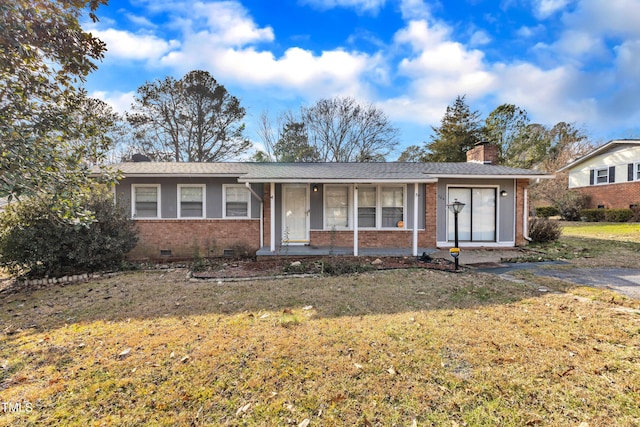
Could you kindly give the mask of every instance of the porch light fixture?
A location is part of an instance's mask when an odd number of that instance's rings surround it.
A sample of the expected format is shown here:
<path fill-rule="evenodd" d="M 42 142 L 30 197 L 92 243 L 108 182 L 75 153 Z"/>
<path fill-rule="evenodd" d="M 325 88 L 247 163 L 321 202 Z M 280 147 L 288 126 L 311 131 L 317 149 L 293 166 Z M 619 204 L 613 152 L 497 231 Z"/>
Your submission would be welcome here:
<path fill-rule="evenodd" d="M 455 264 L 455 270 L 459 270 L 459 253 L 458 226 L 458 214 L 461 212 L 465 205 L 464 203 L 460 202 L 455 198 L 453 203 L 447 205 L 452 213 L 454 214 L 454 231 L 455 247 L 450 250 L 450 255 L 454 258 Z"/>
<path fill-rule="evenodd" d="M 318 185 L 316 184 L 314 184 L 312 188 L 313 193 L 314 192 L 318 192 Z"/>
<path fill-rule="evenodd" d="M 506 197 L 508 195 L 507 191 L 503 190 L 500 192 L 500 196 L 502 197 Z"/>

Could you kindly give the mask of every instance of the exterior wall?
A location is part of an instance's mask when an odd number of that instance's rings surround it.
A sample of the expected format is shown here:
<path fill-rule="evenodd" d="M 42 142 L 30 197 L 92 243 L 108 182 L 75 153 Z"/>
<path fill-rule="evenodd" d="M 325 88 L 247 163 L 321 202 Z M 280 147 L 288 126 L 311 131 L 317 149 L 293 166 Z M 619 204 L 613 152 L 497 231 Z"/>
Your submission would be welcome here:
<path fill-rule="evenodd" d="M 389 230 L 365 231 L 359 230 L 358 235 L 359 248 L 412 248 L 413 237 L 412 230 Z M 347 231 L 311 231 L 311 245 L 323 247 L 353 247 L 353 230 Z M 418 231 L 418 247 L 435 247 L 434 242 L 425 231 Z"/>
<path fill-rule="evenodd" d="M 628 182 L 628 164 L 633 163 L 640 162 L 640 146 L 636 145 L 621 145 L 616 146 L 607 152 L 589 159 L 577 165 L 573 168 L 569 170 L 569 179 L 568 183 L 570 189 L 582 187 L 591 187 L 590 182 L 590 171 L 597 168 L 610 167 L 615 167 L 615 183 Z"/>
<path fill-rule="evenodd" d="M 176 219 L 178 216 L 178 184 L 202 184 L 206 185 L 206 218 L 223 218 L 222 205 L 222 193 L 224 184 L 238 184 L 237 179 L 232 177 L 228 178 L 154 178 L 146 177 L 144 178 L 126 178 L 120 181 L 116 188 L 116 194 L 119 202 L 124 203 L 130 207 L 132 194 L 131 188 L 133 184 L 160 184 L 161 218 L 166 219 Z M 260 203 L 253 195 L 251 198 L 251 218 L 259 218 L 260 212 Z M 259 194 L 262 192 L 261 185 L 253 185 L 254 190 Z"/>
<path fill-rule="evenodd" d="M 577 188 L 574 190 L 584 194 L 590 196 L 589 208 L 597 208 L 600 206 L 607 208 L 629 208 L 630 205 L 636 204 L 640 204 L 640 181 L 620 183 L 613 184 L 599 185 Z"/>
<path fill-rule="evenodd" d="M 237 250 L 248 250 L 254 253 L 259 247 L 259 220 L 184 220 L 180 219 L 170 220 L 161 220 L 137 220 L 136 224 L 140 240 L 138 245 L 128 254 L 128 258 L 137 260 L 146 259 L 154 260 L 163 259 L 168 260 L 186 258 L 192 258 L 197 248 L 201 256 L 221 256 L 226 249 Z M 161 251 L 171 251 L 171 256 L 161 255 Z"/>
<path fill-rule="evenodd" d="M 448 241 L 448 227 L 449 215 L 447 205 L 447 191 L 449 187 L 492 187 L 496 188 L 496 199 L 497 203 L 496 216 L 496 225 L 497 241 L 493 245 L 502 245 L 513 246 L 516 242 L 515 227 L 516 229 L 516 200 L 519 206 L 523 204 L 523 196 L 515 191 L 516 185 L 514 179 L 475 179 L 471 180 L 465 179 L 442 179 L 436 184 L 437 193 L 436 197 L 437 203 L 436 210 L 437 214 L 436 223 L 436 228 L 437 232 L 436 236 L 438 245 L 443 246 L 453 246 L 453 242 Z M 467 246 L 473 244 L 477 246 L 492 246 L 491 242 L 483 242 L 473 243 L 469 242 L 460 246 Z M 503 197 L 499 195 L 502 190 L 507 191 L 507 196 Z"/>
<path fill-rule="evenodd" d="M 516 180 L 516 195 L 515 224 L 515 246 L 525 246 L 528 242 L 525 238 L 524 230 L 525 218 L 524 204 L 525 192 L 529 185 L 529 181 L 521 179 Z M 528 212 L 526 214 L 528 217 Z"/>

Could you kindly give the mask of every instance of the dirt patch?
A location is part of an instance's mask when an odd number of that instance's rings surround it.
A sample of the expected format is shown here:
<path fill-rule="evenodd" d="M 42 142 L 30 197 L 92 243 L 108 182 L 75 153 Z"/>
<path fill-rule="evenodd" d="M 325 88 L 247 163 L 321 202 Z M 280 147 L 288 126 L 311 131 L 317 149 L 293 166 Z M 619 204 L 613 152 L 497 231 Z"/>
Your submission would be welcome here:
<path fill-rule="evenodd" d="M 241 278 L 304 274 L 322 274 L 337 275 L 341 274 L 377 270 L 408 269 L 430 269 L 444 271 L 454 271 L 454 266 L 451 261 L 439 258 L 393 257 L 355 257 L 342 256 L 338 257 L 307 257 L 297 258 L 293 257 L 287 258 L 278 257 L 270 258 L 263 258 L 256 260 L 227 260 L 213 259 L 207 260 L 206 270 L 192 272 L 192 277 L 204 279 Z"/>

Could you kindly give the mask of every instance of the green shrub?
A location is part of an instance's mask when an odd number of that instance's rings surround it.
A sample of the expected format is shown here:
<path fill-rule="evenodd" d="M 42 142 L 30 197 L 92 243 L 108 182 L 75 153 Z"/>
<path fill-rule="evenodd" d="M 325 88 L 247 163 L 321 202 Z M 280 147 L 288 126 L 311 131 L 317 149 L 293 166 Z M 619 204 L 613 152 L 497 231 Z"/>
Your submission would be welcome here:
<path fill-rule="evenodd" d="M 376 269 L 373 265 L 367 264 L 362 264 L 355 262 L 344 260 L 336 260 L 335 262 L 331 262 L 331 261 L 324 263 L 324 273 L 331 276 L 338 276 L 348 274 L 353 274 L 366 272 L 371 271 Z"/>
<path fill-rule="evenodd" d="M 112 192 L 101 186 L 84 195 L 85 207 L 93 213 L 93 221 L 87 224 L 75 224 L 63 221 L 51 211 L 51 199 L 43 197 L 9 205 L 0 216 L 0 264 L 14 274 L 23 274 L 32 278 L 51 276 L 56 277 L 65 275 L 115 269 L 121 267 L 125 256 L 136 244 L 138 240 L 133 221 L 129 217 L 129 210 L 115 204 Z"/>
<path fill-rule="evenodd" d="M 590 222 L 600 222 L 605 220 L 606 209 L 582 209 L 580 212 L 580 218 L 585 221 Z"/>
<path fill-rule="evenodd" d="M 605 221 L 612 222 L 629 222 L 633 218 L 634 214 L 633 210 L 625 207 L 621 209 L 605 209 Z"/>
<path fill-rule="evenodd" d="M 562 231 L 560 224 L 556 221 L 543 218 L 533 218 L 529 224 L 529 237 L 536 243 L 543 243 L 556 241 L 560 238 Z"/>
<path fill-rule="evenodd" d="M 540 206 L 542 207 L 537 207 L 535 208 L 535 212 L 536 216 L 544 218 L 550 218 L 548 217 L 559 215 L 559 213 L 558 209 L 554 206 Z"/>
<path fill-rule="evenodd" d="M 580 212 L 589 205 L 590 197 L 574 191 L 568 191 L 562 198 L 555 203 L 555 206 L 558 210 L 559 214 L 563 220 L 572 221 L 576 221 L 580 220 Z"/>

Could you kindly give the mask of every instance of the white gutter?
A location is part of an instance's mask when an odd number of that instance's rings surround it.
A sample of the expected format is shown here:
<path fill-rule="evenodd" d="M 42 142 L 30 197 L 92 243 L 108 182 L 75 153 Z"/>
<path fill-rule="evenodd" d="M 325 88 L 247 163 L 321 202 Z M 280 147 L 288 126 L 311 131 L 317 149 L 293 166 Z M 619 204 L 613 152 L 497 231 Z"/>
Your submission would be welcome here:
<path fill-rule="evenodd" d="M 250 183 L 246 182 L 248 183 L 245 183 L 246 188 L 252 193 L 252 195 L 260 201 L 260 248 L 262 248 L 264 244 L 264 215 L 263 211 L 264 205 L 262 197 L 251 187 Z"/>

